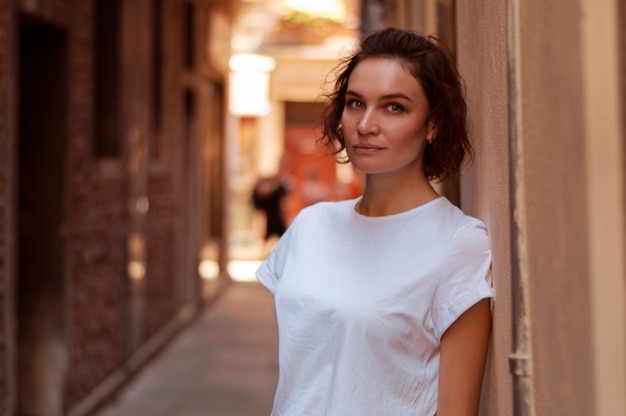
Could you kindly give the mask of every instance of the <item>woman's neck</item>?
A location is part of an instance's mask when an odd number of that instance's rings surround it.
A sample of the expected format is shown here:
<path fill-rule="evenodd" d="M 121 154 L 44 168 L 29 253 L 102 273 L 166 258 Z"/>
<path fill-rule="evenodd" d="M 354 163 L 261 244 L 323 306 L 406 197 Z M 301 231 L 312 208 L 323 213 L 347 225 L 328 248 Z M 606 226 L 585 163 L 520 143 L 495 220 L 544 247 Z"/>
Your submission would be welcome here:
<path fill-rule="evenodd" d="M 381 178 L 366 177 L 363 195 L 357 204 L 355 208 L 358 213 L 368 216 L 382 216 L 395 214 L 410 210 L 433 200 L 440 196 L 434 189 L 430 183 L 426 178 L 419 178 L 419 180 L 404 181 L 393 180 L 387 181 Z"/>

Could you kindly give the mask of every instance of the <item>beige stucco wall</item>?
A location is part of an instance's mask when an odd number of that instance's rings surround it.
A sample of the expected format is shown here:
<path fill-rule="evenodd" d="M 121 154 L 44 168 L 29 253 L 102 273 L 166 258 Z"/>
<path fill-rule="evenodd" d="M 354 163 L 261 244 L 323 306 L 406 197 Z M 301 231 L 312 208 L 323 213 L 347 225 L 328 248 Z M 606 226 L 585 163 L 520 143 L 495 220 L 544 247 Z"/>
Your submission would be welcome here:
<path fill-rule="evenodd" d="M 476 162 L 460 183 L 463 209 L 484 219 L 489 226 L 494 256 L 494 275 L 497 299 L 494 311 L 494 331 L 482 414 L 506 415 L 510 414 L 604 416 L 626 414 L 626 335 L 624 252 L 624 195 L 623 134 L 619 113 L 625 97 L 620 92 L 617 0 L 553 0 L 513 0 L 506 3 L 493 0 L 457 1 L 457 33 L 459 65 L 467 83 L 473 136 L 477 152 Z M 527 325 L 530 360 L 527 402 L 515 408 L 515 382 L 508 368 L 508 354 L 516 351 L 513 333 Z M 528 313 L 521 318 L 512 315 L 516 301 L 525 299 Z M 510 282 L 517 277 L 527 282 L 525 292 Z"/>
<path fill-rule="evenodd" d="M 534 391 L 534 404 L 537 414 L 592 415 L 594 406 L 591 390 L 592 357 L 590 311 L 587 239 L 587 213 L 585 197 L 587 191 L 585 161 L 584 113 L 582 84 L 579 4 L 568 0 L 545 1 L 531 0 L 517 4 L 518 12 L 512 17 L 514 37 L 520 49 L 512 52 L 516 63 L 515 79 L 519 84 L 519 103 L 513 108 L 519 121 L 519 153 L 513 156 L 519 160 L 520 171 L 513 182 L 524 195 L 518 202 L 526 214 L 517 220 L 520 231 L 525 237 L 520 250 L 525 260 L 528 281 L 531 330 L 532 384 Z"/>
<path fill-rule="evenodd" d="M 619 0 L 582 0 L 582 35 L 585 119 L 586 169 L 588 187 L 587 198 L 588 215 L 591 313 L 593 360 L 593 390 L 596 416 L 626 414 L 626 277 L 624 259 L 624 142 L 626 121 L 623 117 L 626 95 L 624 78 L 626 69 L 623 65 L 626 58 L 626 43 L 619 44 L 620 29 L 625 35 L 626 6 L 617 4 Z M 616 12 L 621 6 L 621 13 Z"/>
<path fill-rule="evenodd" d="M 574 2 L 562 0 L 553 2 L 531 1 L 519 2 L 515 35 L 519 41 L 518 62 L 521 104 L 516 110 L 522 115 L 520 129 L 523 146 L 523 172 L 515 185 L 524 190 L 526 247 L 530 293 L 534 401 L 537 414 L 601 415 L 624 414 L 623 400 L 624 358 L 623 337 L 624 317 L 623 308 L 614 307 L 612 313 L 604 309 L 606 305 L 624 304 L 623 272 L 615 272 L 622 262 L 620 255 L 606 256 L 606 250 L 622 253 L 623 227 L 622 172 L 619 147 L 619 123 L 601 118 L 616 110 L 620 103 L 611 93 L 617 91 L 618 79 L 613 64 L 605 57 L 616 57 L 615 1 Z M 608 382 L 621 387 L 621 394 L 607 395 Z M 612 364 L 614 371 L 601 371 L 600 363 L 607 358 Z M 602 347 L 613 344 L 618 348 L 609 356 L 604 355 Z M 604 16 L 592 16 L 600 10 L 606 11 Z M 597 331 L 612 333 L 613 337 L 603 336 Z"/>
<path fill-rule="evenodd" d="M 468 0 L 457 3 L 457 35 L 458 63 L 466 84 L 469 115 L 472 138 L 476 153 L 474 162 L 461 181 L 461 206 L 467 212 L 484 220 L 488 226 L 493 254 L 493 266 L 492 270 L 496 295 L 493 313 L 493 327 L 490 354 L 482 400 L 482 414 L 497 415 L 512 415 L 512 389 L 507 358 L 511 351 L 511 321 L 510 252 L 508 120 L 507 111 L 506 10 L 504 2 L 497 0 L 482 1 L 478 0 Z"/>

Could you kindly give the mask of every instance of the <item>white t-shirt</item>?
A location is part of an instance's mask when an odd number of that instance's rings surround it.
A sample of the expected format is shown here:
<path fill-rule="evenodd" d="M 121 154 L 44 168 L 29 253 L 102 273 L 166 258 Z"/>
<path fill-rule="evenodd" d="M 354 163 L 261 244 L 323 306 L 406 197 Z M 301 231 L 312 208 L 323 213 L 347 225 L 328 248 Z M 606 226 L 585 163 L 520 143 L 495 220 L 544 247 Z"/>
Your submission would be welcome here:
<path fill-rule="evenodd" d="M 257 277 L 274 295 L 279 335 L 279 379 L 272 416 L 388 416 L 433 416 L 437 409 L 437 397 L 440 341 L 444 332 L 462 313 L 482 299 L 494 297 L 490 282 L 491 255 L 485 224 L 464 214 L 443 196 L 409 211 L 383 217 L 369 217 L 358 214 L 354 208 L 358 199 L 338 202 L 323 202 L 303 209 L 257 272 Z"/>

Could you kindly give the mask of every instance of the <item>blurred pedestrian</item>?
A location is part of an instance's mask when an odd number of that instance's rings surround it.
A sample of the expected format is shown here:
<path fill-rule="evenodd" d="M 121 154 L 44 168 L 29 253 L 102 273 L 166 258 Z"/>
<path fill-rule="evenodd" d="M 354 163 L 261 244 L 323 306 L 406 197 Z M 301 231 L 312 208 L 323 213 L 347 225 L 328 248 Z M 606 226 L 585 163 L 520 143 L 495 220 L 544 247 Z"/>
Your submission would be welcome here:
<path fill-rule="evenodd" d="M 377 415 L 461 416 L 477 415 L 490 330 L 492 289 L 490 273 L 491 257 L 486 227 L 482 222 L 467 215 L 435 191 L 430 181 L 458 178 L 465 158 L 470 159 L 472 152 L 466 125 L 466 109 L 461 78 L 446 47 L 438 40 L 409 31 L 388 28 L 365 35 L 357 49 L 341 63 L 324 120 L 324 143 L 339 151 L 345 150 L 352 165 L 364 175 L 363 195 L 353 200 L 319 203 L 303 209 L 257 272 L 258 279 L 274 293 L 279 332 L 279 379 L 272 415 Z"/>
<path fill-rule="evenodd" d="M 283 203 L 292 186 L 289 171 L 288 159 L 284 155 L 280 161 L 279 169 L 276 174 L 270 177 L 263 177 L 258 179 L 253 189 L 252 200 L 254 208 L 263 211 L 265 218 L 265 229 L 264 238 L 266 242 L 273 237 L 281 237 L 286 230 L 287 224 L 285 217 Z"/>

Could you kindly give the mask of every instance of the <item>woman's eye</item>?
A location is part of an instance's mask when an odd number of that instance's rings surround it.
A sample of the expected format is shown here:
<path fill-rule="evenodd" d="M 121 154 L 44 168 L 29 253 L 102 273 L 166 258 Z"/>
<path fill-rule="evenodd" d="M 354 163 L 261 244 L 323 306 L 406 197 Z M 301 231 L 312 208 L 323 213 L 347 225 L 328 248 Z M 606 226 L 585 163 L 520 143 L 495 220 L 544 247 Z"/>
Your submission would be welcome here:
<path fill-rule="evenodd" d="M 347 102 L 347 106 L 351 108 L 363 108 L 363 104 L 360 101 L 356 100 L 350 100 Z"/>
<path fill-rule="evenodd" d="M 403 107 L 397 104 L 389 104 L 387 107 L 388 111 L 395 113 L 403 111 Z"/>

